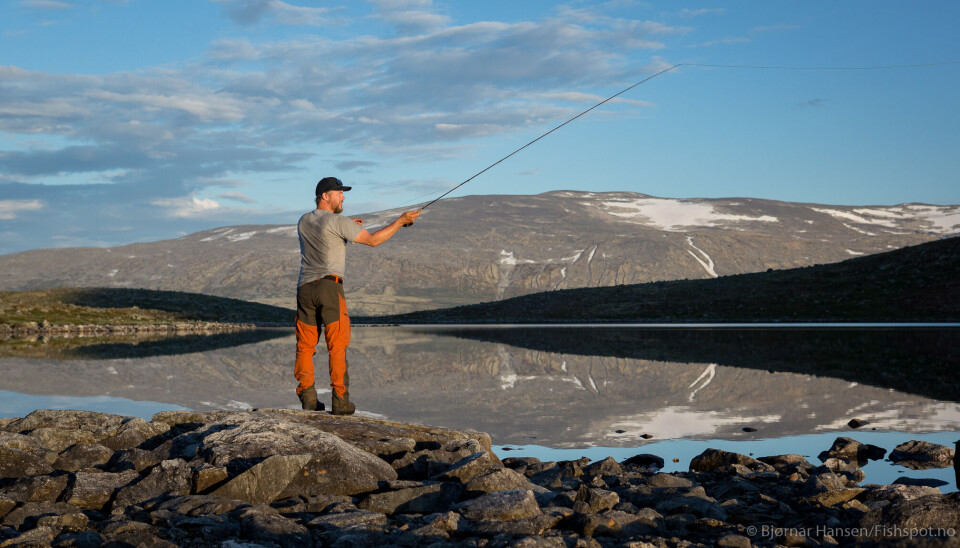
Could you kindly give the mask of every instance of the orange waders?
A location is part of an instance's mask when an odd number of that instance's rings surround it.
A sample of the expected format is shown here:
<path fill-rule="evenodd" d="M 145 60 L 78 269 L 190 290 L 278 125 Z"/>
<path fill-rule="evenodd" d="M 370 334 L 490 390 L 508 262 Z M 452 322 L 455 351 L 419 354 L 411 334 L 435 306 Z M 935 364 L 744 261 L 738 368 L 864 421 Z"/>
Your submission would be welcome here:
<path fill-rule="evenodd" d="M 296 325 L 297 343 L 294 375 L 299 382 L 297 393 L 315 384 L 313 359 L 319 339 L 318 326 L 318 319 L 322 322 L 329 358 L 330 388 L 343 400 L 349 400 L 349 378 L 347 370 L 346 351 L 350 341 L 350 323 L 342 286 L 342 278 L 330 275 L 313 281 L 298 287 Z"/>

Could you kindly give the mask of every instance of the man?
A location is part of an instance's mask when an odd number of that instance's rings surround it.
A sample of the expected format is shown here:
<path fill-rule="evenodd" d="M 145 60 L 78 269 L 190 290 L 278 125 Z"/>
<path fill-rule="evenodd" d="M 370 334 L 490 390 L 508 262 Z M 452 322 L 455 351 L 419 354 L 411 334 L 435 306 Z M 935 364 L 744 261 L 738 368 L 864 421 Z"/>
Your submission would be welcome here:
<path fill-rule="evenodd" d="M 315 387 L 313 356 L 319 341 L 318 322 L 322 322 L 329 358 L 329 370 L 332 395 L 332 413 L 336 415 L 354 414 L 355 406 L 349 399 L 346 352 L 350 339 L 350 325 L 343 290 L 346 245 L 352 241 L 374 247 L 388 240 L 403 226 L 411 224 L 419 215 L 420 211 L 410 211 L 403 214 L 395 221 L 372 234 L 362 228 L 362 219 L 348 219 L 341 216 L 344 192 L 352 189 L 334 177 L 324 177 L 316 186 L 316 209 L 303 215 L 298 224 L 301 259 L 297 296 L 295 377 L 299 382 L 297 393 L 304 410 L 325 410 L 324 404 L 318 401 Z"/>

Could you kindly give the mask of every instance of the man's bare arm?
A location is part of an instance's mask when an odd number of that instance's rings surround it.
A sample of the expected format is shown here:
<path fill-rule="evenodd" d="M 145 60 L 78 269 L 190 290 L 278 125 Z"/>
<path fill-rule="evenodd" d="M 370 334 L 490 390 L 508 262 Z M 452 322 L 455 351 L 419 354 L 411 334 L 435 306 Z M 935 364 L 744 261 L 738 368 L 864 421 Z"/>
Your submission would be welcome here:
<path fill-rule="evenodd" d="M 413 223 L 416 218 L 420 215 L 420 210 L 416 211 L 409 211 L 404 213 L 393 222 L 371 234 L 365 228 L 354 240 L 354 242 L 370 246 L 375 247 L 389 240 L 402 226 Z"/>

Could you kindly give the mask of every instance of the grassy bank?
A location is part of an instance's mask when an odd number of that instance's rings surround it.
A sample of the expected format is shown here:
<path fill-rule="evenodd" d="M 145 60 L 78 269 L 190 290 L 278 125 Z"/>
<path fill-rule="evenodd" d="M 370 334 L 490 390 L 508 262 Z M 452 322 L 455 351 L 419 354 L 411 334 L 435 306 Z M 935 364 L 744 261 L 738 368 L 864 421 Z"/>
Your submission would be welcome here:
<path fill-rule="evenodd" d="M 10 292 L 0 292 L 0 323 L 14 328 L 33 325 L 40 326 L 119 325 L 140 326 L 167 325 L 188 322 L 242 323 L 263 325 L 291 323 L 294 311 L 288 309 L 236 299 L 181 292 L 140 289 L 110 288 L 62 288 L 58 289 Z"/>

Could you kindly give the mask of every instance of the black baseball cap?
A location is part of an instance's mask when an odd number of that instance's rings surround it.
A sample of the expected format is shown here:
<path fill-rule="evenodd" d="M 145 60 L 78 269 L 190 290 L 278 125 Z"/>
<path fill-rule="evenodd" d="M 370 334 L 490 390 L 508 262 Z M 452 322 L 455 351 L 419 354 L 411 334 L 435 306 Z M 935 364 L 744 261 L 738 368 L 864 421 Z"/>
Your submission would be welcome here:
<path fill-rule="evenodd" d="M 316 187 L 316 196 L 319 196 L 325 192 L 338 190 L 343 191 L 349 191 L 352 187 L 348 186 L 344 186 L 342 182 L 338 178 L 332 177 L 325 177 L 319 181 Z"/>

